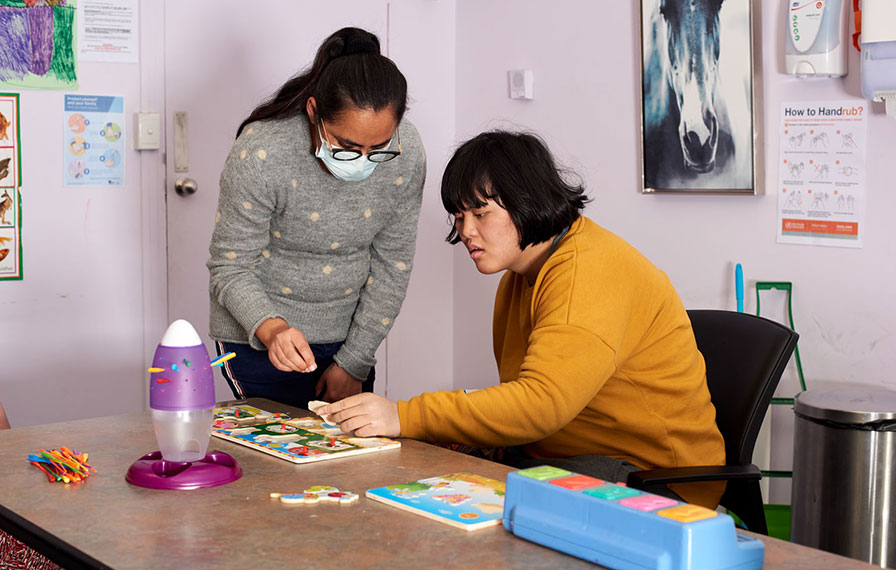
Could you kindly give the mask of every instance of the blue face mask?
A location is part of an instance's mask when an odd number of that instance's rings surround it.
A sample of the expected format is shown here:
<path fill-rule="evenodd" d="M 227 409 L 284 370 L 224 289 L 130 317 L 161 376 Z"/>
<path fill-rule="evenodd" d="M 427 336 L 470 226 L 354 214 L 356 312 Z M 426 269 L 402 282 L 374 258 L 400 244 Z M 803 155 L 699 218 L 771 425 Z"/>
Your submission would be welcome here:
<path fill-rule="evenodd" d="M 324 164 L 330 173 L 334 176 L 345 181 L 360 181 L 365 179 L 371 175 L 377 164 L 363 156 L 361 156 L 353 160 L 344 161 L 335 159 L 332 153 L 332 147 L 322 134 L 320 128 L 320 124 L 318 124 L 318 131 L 321 142 L 321 144 L 315 154 Z"/>

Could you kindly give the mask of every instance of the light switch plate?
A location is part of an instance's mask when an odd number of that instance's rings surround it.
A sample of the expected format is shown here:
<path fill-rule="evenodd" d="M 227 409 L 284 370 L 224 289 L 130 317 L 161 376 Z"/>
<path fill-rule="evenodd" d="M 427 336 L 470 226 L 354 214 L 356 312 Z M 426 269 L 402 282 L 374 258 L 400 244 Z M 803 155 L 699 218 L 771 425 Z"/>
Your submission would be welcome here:
<path fill-rule="evenodd" d="M 533 71 L 528 69 L 512 70 L 508 71 L 508 81 L 509 97 L 512 99 L 524 99 L 529 100 L 534 99 L 534 78 Z"/>
<path fill-rule="evenodd" d="M 159 113 L 136 113 L 136 124 L 135 150 L 157 150 L 160 148 L 161 132 L 161 121 Z"/>

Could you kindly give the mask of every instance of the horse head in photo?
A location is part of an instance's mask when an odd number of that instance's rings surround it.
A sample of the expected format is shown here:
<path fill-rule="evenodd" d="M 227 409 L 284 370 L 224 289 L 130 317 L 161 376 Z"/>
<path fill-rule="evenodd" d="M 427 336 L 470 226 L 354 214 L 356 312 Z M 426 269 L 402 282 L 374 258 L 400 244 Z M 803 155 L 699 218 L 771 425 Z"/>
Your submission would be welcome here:
<path fill-rule="evenodd" d="M 668 155 L 674 151 L 677 159 L 664 161 L 670 177 L 687 177 L 712 171 L 730 150 L 726 147 L 720 157 L 720 138 L 730 141 L 728 119 L 723 98 L 720 94 L 719 68 L 720 42 L 719 14 L 724 0 L 658 0 L 658 8 L 651 15 L 648 40 L 654 47 L 645 56 L 644 82 L 645 140 L 661 146 L 662 153 Z M 650 129 L 666 129 L 664 134 L 650 133 Z"/>

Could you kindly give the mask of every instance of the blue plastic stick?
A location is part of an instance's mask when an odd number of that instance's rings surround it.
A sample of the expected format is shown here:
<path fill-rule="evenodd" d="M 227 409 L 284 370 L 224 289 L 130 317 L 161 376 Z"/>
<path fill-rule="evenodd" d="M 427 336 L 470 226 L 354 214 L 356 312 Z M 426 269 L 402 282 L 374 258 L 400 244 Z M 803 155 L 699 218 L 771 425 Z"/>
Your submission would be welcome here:
<path fill-rule="evenodd" d="M 743 272 L 741 263 L 736 264 L 735 275 L 736 296 L 737 308 L 737 312 L 744 312 L 744 299 L 743 276 Z"/>

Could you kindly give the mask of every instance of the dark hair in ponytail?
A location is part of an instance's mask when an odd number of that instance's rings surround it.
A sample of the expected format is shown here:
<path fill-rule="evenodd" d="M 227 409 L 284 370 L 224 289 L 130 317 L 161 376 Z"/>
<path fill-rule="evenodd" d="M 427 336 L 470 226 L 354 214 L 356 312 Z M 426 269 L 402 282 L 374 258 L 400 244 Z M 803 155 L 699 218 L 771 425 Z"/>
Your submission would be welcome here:
<path fill-rule="evenodd" d="M 407 108 L 407 86 L 406 79 L 390 59 L 380 54 L 380 42 L 376 35 L 358 28 L 346 27 L 335 32 L 322 43 L 311 66 L 287 81 L 275 94 L 255 108 L 252 112 L 240 125 L 237 132 L 238 137 L 246 125 L 254 121 L 280 119 L 306 113 L 306 105 L 309 97 L 315 97 L 317 114 L 321 120 L 333 120 L 341 114 L 350 103 L 356 107 L 378 111 L 391 105 L 395 113 L 396 121 L 400 121 Z"/>

